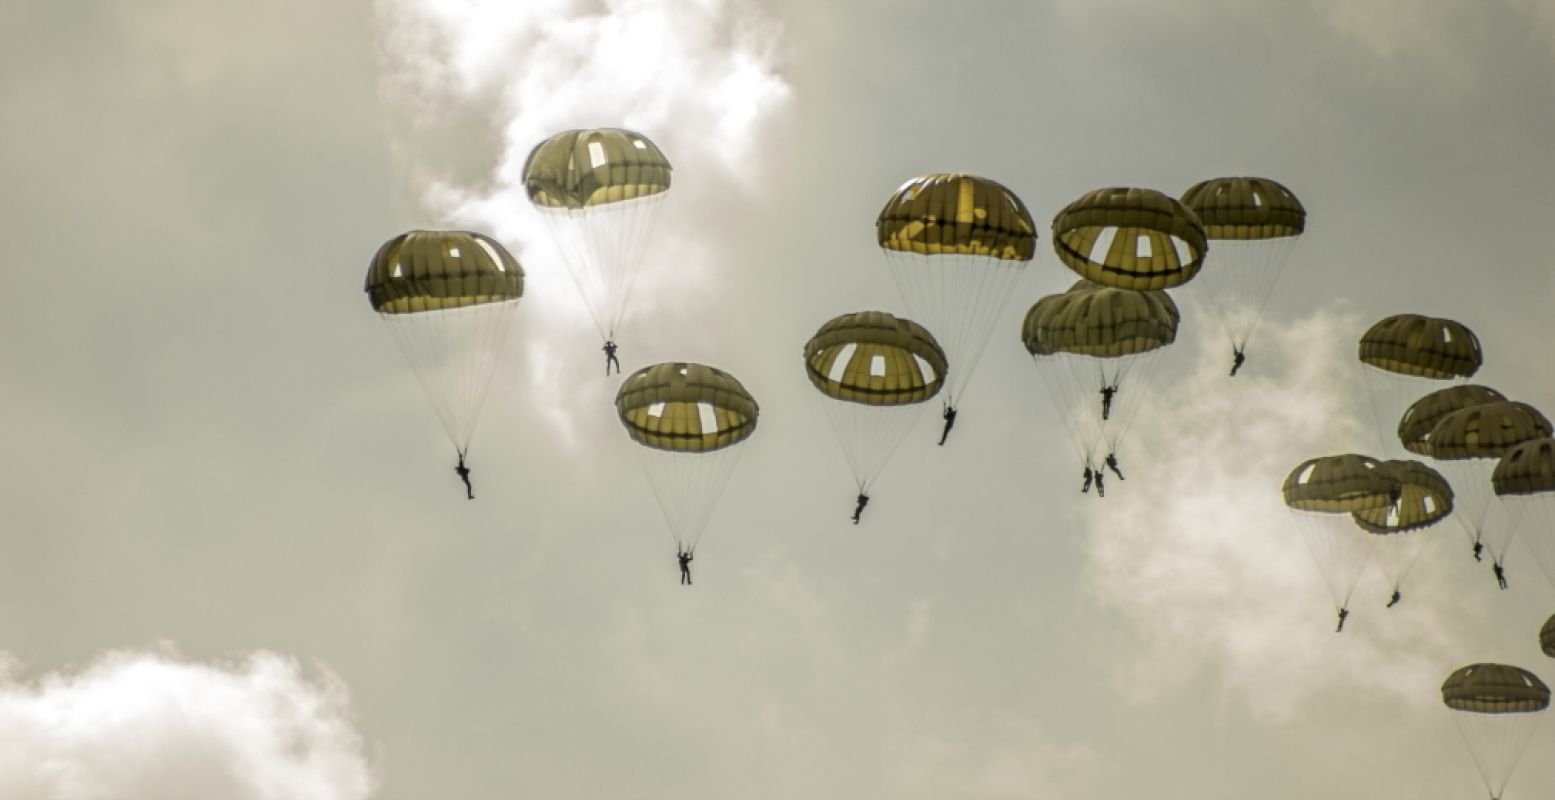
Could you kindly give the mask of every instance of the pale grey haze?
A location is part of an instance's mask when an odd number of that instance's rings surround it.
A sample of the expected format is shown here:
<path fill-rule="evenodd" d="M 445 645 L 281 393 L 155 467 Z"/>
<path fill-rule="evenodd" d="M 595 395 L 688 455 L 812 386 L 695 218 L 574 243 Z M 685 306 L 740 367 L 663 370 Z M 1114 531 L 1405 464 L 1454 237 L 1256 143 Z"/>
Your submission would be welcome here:
<path fill-rule="evenodd" d="M 1394 609 L 1376 572 L 1361 579 L 1345 634 L 1335 636 L 1330 599 L 1278 499 L 1279 480 L 1306 456 L 1378 448 L 1353 352 L 1369 323 L 1401 311 L 1454 317 L 1477 331 L 1487 356 L 1477 381 L 1555 411 L 1548 331 L 1555 246 L 1555 7 L 1537 0 L 1080 2 L 481 0 L 14 2 L 0 7 L 0 214 L 7 236 L 0 392 L 0 799 L 501 798 L 1478 798 L 1486 792 L 1437 691 L 1456 666 L 1500 660 L 1555 678 L 1535 639 L 1555 594 L 1523 546 L 1513 544 L 1503 593 L 1451 523 L 1441 526 Z M 1178 292 L 1185 320 L 1126 444 L 1128 478 L 1101 500 L 1079 493 L 1078 463 L 1017 333 L 1027 307 L 1075 279 L 1052 255 L 1046 224 L 1070 200 L 1099 186 L 1140 185 L 1175 194 L 1206 177 L 1249 174 L 1278 178 L 1301 196 L 1310 218 L 1237 379 L 1225 378 L 1230 349 L 1188 286 Z M 964 170 L 1004 182 L 1030 207 L 1043 237 L 978 368 L 945 448 L 933 407 L 882 475 L 861 526 L 849 525 L 854 487 L 799 352 L 824 320 L 856 309 L 904 310 L 873 238 L 874 214 L 905 178 Z M 671 537 L 613 410 L 597 334 L 520 188 L 522 159 L 548 133 L 579 126 L 633 126 L 663 146 L 677 172 L 620 337 L 623 367 L 696 359 L 730 370 L 761 402 L 762 416 L 697 552 L 695 587 L 679 587 Z M 518 255 L 530 278 L 470 453 L 478 500 L 465 501 L 447 438 L 361 289 L 369 257 L 404 229 L 456 226 L 489 231 Z M 1508 800 L 1555 800 L 1555 724 L 1543 725 L 1506 790 Z"/>

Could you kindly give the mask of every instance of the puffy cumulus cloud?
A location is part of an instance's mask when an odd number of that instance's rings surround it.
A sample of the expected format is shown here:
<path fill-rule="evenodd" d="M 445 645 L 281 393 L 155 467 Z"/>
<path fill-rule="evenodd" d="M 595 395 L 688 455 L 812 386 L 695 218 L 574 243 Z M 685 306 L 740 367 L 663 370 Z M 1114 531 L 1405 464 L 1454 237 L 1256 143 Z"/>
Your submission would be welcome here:
<path fill-rule="evenodd" d="M 1103 604 L 1120 610 L 1141 636 L 1140 649 L 1122 667 L 1121 680 L 1136 694 L 1178 690 L 1193 677 L 1207 675 L 1221 687 L 1220 701 L 1241 700 L 1257 715 L 1283 719 L 1318 692 L 1335 687 L 1366 690 L 1420 704 L 1433 696 L 1442 663 L 1451 661 L 1440 598 L 1412 597 L 1408 614 L 1390 610 L 1385 626 L 1376 622 L 1385 592 L 1363 580 L 1356 597 L 1379 591 L 1377 604 L 1352 602 L 1352 615 L 1342 637 L 1333 632 L 1333 611 L 1317 570 L 1283 505 L 1279 489 L 1289 470 L 1309 456 L 1376 449 L 1354 361 L 1353 337 L 1360 328 L 1352 316 L 1323 312 L 1278 328 L 1266 325 L 1248 368 L 1233 380 L 1226 378 L 1223 341 L 1206 337 L 1195 345 L 1199 353 L 1189 372 L 1173 384 L 1158 372 L 1156 392 L 1132 433 L 1126 464 L 1131 480 L 1087 510 L 1086 582 Z"/>
<path fill-rule="evenodd" d="M 504 0 L 378 0 L 382 50 L 390 68 L 384 84 L 389 95 L 412 113 L 398 146 L 414 179 L 421 183 L 420 203 L 445 222 L 482 229 L 517 247 L 530 277 L 529 295 L 548 298 L 524 310 L 527 318 L 549 330 L 586 330 L 587 313 L 568 278 L 553 266 L 562 263 L 523 189 L 523 169 L 531 148 L 555 132 L 578 127 L 624 127 L 642 132 L 659 145 L 674 165 L 676 186 L 659 221 L 626 318 L 645 318 L 656 309 L 678 316 L 677 331 L 693 341 L 708 339 L 688 314 L 722 292 L 712 265 L 734 261 L 734 244 L 709 235 L 705 220 L 727 216 L 731 194 L 754 188 L 766 171 L 759 153 L 772 122 L 791 97 L 791 88 L 778 72 L 782 27 L 749 0 L 702 0 L 668 3 L 651 0 L 540 0 L 518 4 Z M 576 439 L 578 397 L 565 397 L 558 387 L 574 385 L 557 379 L 559 336 L 529 337 L 526 347 L 533 394 L 552 429 L 565 439 Z M 673 252 L 673 280 L 654 268 L 654 254 Z"/>
<path fill-rule="evenodd" d="M 167 800 L 171 798 L 222 798 L 226 800 L 350 800 L 369 797 L 375 783 L 350 716 L 347 689 L 329 673 L 311 680 L 294 660 L 262 651 L 234 663 L 206 664 L 185 661 L 167 653 L 112 652 L 79 670 L 57 672 L 26 681 L 16 661 L 7 659 L 0 668 L 0 797 L 18 800 Z"/>

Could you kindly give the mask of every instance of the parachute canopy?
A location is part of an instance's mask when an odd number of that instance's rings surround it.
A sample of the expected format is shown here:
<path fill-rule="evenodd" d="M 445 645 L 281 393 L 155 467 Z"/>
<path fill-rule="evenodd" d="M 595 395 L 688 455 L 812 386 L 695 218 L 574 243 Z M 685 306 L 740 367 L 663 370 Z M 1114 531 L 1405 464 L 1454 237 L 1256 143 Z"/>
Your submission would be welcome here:
<path fill-rule="evenodd" d="M 1377 459 L 1357 454 L 1342 454 L 1314 458 L 1304 461 L 1289 473 L 1282 487 L 1285 504 L 1295 510 L 1329 513 L 1360 512 L 1386 508 L 1391 502 L 1391 497 L 1398 489 L 1397 479 L 1389 470 L 1383 470 Z"/>
<path fill-rule="evenodd" d="M 538 207 L 576 210 L 656 195 L 669 190 L 672 167 L 662 151 L 644 135 L 624 129 L 570 129 L 542 141 L 529 154 L 523 170 L 525 188 L 533 204 Z"/>
<path fill-rule="evenodd" d="M 1498 401 L 1464 408 L 1444 416 L 1429 435 L 1430 455 L 1438 460 L 1453 460 L 1499 458 L 1514 446 L 1533 439 L 1549 437 L 1552 431 L 1550 423 L 1538 410 L 1525 403 L 1514 401 Z"/>
<path fill-rule="evenodd" d="M 1555 659 L 1555 615 L 1553 615 L 1542 625 L 1540 633 L 1540 644 L 1543 653 Z"/>
<path fill-rule="evenodd" d="M 1496 495 L 1524 495 L 1555 492 L 1555 438 L 1540 438 L 1524 442 L 1512 448 L 1502 455 L 1492 474 L 1492 484 Z"/>
<path fill-rule="evenodd" d="M 1428 394 L 1415 401 L 1403 414 L 1397 428 L 1399 441 L 1405 449 L 1418 455 L 1430 455 L 1430 435 L 1437 424 L 1447 415 L 1464 408 L 1488 403 L 1506 401 L 1505 397 L 1492 388 L 1473 384 L 1451 386 Z"/>
<path fill-rule="evenodd" d="M 1193 213 L 1173 198 L 1153 190 L 1138 188 L 1104 188 L 1087 193 L 1061 210 L 1052 222 L 1053 244 L 1059 258 L 1077 274 L 1094 282 L 1123 289 L 1144 290 L 1172 288 L 1193 279 L 1203 264 L 1208 246 L 1204 227 Z"/>
<path fill-rule="evenodd" d="M 943 385 L 948 368 L 946 356 L 932 335 L 917 323 L 882 312 L 866 311 L 841 315 L 825 323 L 806 344 L 804 352 L 808 377 L 814 386 L 829 397 L 863 405 L 890 406 L 920 403 L 933 397 Z"/>
<path fill-rule="evenodd" d="M 1112 288 L 1081 279 L 1066 292 L 1041 298 L 1026 315 L 1022 330 L 1022 340 L 1028 352 L 1035 356 L 1062 352 L 1108 358 L 1150 351 L 1174 342 L 1181 314 L 1165 291 L 1136 291 Z"/>
<path fill-rule="evenodd" d="M 1016 195 L 995 181 L 961 173 L 927 175 L 908 180 L 888 199 L 876 221 L 877 241 L 883 250 L 931 255 L 952 254 L 974 255 L 1003 260 L 1030 261 L 1034 255 L 1036 238 L 1035 225 L 1027 209 Z"/>
<path fill-rule="evenodd" d="M 1208 239 L 1239 241 L 1262 240 L 1298 236 L 1304 231 L 1306 211 L 1294 194 L 1282 184 L 1271 179 L 1254 177 L 1221 177 L 1197 183 L 1182 194 L 1181 203 L 1196 214 L 1203 225 Z"/>
<path fill-rule="evenodd" d="M 1397 482 L 1396 501 L 1386 506 L 1368 508 L 1352 512 L 1355 523 L 1363 530 L 1376 534 L 1389 534 L 1413 531 L 1428 527 L 1448 517 L 1453 509 L 1454 493 L 1447 481 L 1441 474 L 1420 462 L 1411 460 L 1391 460 L 1381 462 L 1379 468 Z"/>
<path fill-rule="evenodd" d="M 365 289 L 373 309 L 384 314 L 400 314 L 460 308 L 521 298 L 523 292 L 524 272 L 515 259 L 496 241 L 482 234 L 472 232 L 415 230 L 394 237 L 381 246 L 371 261 L 366 278 Z"/>
<path fill-rule="evenodd" d="M 694 363 L 662 363 L 638 370 L 625 380 L 617 393 L 616 404 L 619 418 L 632 440 L 647 447 L 663 450 L 698 453 L 718 450 L 744 441 L 754 432 L 759 411 L 756 401 L 733 376 L 716 368 Z"/>
<path fill-rule="evenodd" d="M 1519 667 L 1490 663 L 1480 663 L 1461 667 L 1450 674 L 1441 687 L 1443 703 L 1451 709 L 1482 714 L 1524 713 L 1541 711 L 1548 707 L 1550 700 L 1550 690 L 1535 674 Z"/>
<path fill-rule="evenodd" d="M 1409 314 L 1399 314 L 1380 320 L 1364 333 L 1359 342 L 1359 358 L 1362 362 L 1389 372 L 1441 380 L 1472 376 L 1484 362 L 1478 339 L 1466 326 L 1452 320 Z"/>

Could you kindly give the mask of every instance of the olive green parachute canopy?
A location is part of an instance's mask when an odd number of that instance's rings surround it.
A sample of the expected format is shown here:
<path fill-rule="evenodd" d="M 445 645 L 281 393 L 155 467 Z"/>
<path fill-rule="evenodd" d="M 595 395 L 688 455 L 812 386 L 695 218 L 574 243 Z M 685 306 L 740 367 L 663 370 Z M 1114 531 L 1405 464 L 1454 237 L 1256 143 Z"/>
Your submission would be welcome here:
<path fill-rule="evenodd" d="M 1407 451 L 1420 455 L 1430 455 L 1430 435 L 1437 424 L 1446 416 L 1461 409 L 1492 402 L 1501 402 L 1507 399 L 1499 392 L 1489 387 L 1472 384 L 1451 386 L 1428 394 L 1415 401 L 1405 412 L 1398 423 L 1398 435 L 1400 442 Z"/>
<path fill-rule="evenodd" d="M 1149 290 L 1175 287 L 1192 279 L 1203 265 L 1208 246 L 1204 227 L 1193 213 L 1173 198 L 1153 190 L 1138 188 L 1104 188 L 1087 193 L 1061 210 L 1052 222 L 1053 245 L 1060 259 L 1080 276 L 1098 283 L 1122 289 Z M 1105 235 L 1112 237 L 1104 246 L 1098 246 Z"/>
<path fill-rule="evenodd" d="M 1061 352 L 1107 358 L 1146 352 L 1173 343 L 1181 316 L 1177 307 L 1165 291 L 1137 291 L 1108 287 L 1082 280 L 1065 292 L 1041 298 L 1027 313 L 1022 329 L 1022 340 L 1030 355 L 1046 355 Z"/>
<path fill-rule="evenodd" d="M 877 218 L 877 239 L 881 249 L 930 255 L 949 254 L 975 255 L 1004 260 L 1030 261 L 1034 254 L 1036 237 L 1035 225 L 1025 206 L 1015 194 L 995 181 L 961 173 L 924 175 L 907 181 L 888 200 Z"/>
<path fill-rule="evenodd" d="M 623 129 L 606 128 L 564 131 L 541 142 L 530 153 L 523 170 L 525 189 L 536 207 L 580 209 L 661 194 L 670 187 L 672 167 L 661 150 L 643 134 Z"/>
<path fill-rule="evenodd" d="M 1483 358 L 1479 342 L 1473 332 L 1457 321 L 1412 314 L 1399 314 L 1380 320 L 1364 333 L 1359 342 L 1359 358 L 1362 362 L 1389 372 L 1441 380 L 1472 376 L 1482 364 Z"/>
<path fill-rule="evenodd" d="M 1440 473 L 1420 462 L 1412 460 L 1390 460 L 1381 462 L 1379 468 L 1398 482 L 1397 501 L 1393 504 L 1351 512 L 1356 525 L 1365 531 L 1376 534 L 1404 533 L 1428 527 L 1447 518 L 1453 510 L 1454 493 L 1448 482 Z"/>
<path fill-rule="evenodd" d="M 1299 200 L 1287 187 L 1271 179 L 1254 177 L 1223 177 L 1203 181 L 1189 188 L 1181 197 L 1181 203 L 1194 212 L 1204 226 L 1207 238 L 1211 240 L 1260 240 L 1296 236 L 1304 231 L 1306 212 Z"/>
<path fill-rule="evenodd" d="M 661 363 L 638 370 L 624 381 L 616 397 L 618 416 L 632 439 L 645 446 L 661 450 L 698 453 L 716 451 L 744 441 L 755 429 L 759 411 L 756 401 L 733 376 L 718 369 L 695 363 Z"/>
<path fill-rule="evenodd" d="M 370 263 L 364 287 L 372 307 L 383 314 L 398 314 L 461 308 L 522 298 L 525 274 L 517 261 L 496 241 L 482 234 L 464 231 L 437 231 L 415 230 L 394 237 L 381 246 Z"/>
<path fill-rule="evenodd" d="M 1543 653 L 1555 659 L 1555 615 L 1553 615 L 1542 625 L 1540 633 L 1540 644 Z"/>
<path fill-rule="evenodd" d="M 1492 474 L 1492 485 L 1497 496 L 1531 494 L 1555 492 L 1555 438 L 1539 438 L 1524 442 L 1512 448 L 1502 455 Z"/>
<path fill-rule="evenodd" d="M 826 322 L 806 344 L 804 352 L 808 377 L 820 391 L 833 398 L 866 405 L 891 406 L 919 403 L 935 396 L 943 386 L 948 367 L 945 354 L 931 334 L 917 323 L 882 312 L 866 311 L 842 315 Z"/>
<path fill-rule="evenodd" d="M 1442 418 L 1429 436 L 1431 457 L 1441 460 L 1453 460 L 1499 458 L 1515 446 L 1534 439 L 1549 437 L 1552 431 L 1550 422 L 1536 409 L 1525 403 L 1514 401 L 1498 401 L 1458 410 Z"/>
<path fill-rule="evenodd" d="M 1443 703 L 1454 710 L 1491 714 L 1537 712 L 1549 707 L 1550 689 L 1533 673 L 1515 666 L 1489 663 L 1480 663 L 1461 667 L 1448 676 L 1441 688 Z"/>
<path fill-rule="evenodd" d="M 1285 505 L 1296 510 L 1330 513 L 1353 512 L 1387 508 L 1391 503 L 1391 497 L 1398 487 L 1397 479 L 1389 472 L 1380 468 L 1380 463 L 1373 458 L 1355 453 L 1311 458 L 1297 466 L 1285 479 L 1282 489 Z"/>

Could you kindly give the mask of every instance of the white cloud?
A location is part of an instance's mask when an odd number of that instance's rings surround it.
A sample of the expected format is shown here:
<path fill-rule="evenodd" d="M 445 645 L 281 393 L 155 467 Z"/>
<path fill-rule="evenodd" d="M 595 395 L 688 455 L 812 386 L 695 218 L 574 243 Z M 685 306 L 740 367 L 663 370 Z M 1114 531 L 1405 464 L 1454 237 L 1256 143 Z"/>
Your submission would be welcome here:
<path fill-rule="evenodd" d="M 1278 490 L 1288 470 L 1307 457 L 1337 452 L 1365 452 L 1372 439 L 1364 429 L 1362 388 L 1352 382 L 1353 334 L 1360 329 L 1355 318 L 1322 311 L 1292 324 L 1268 325 L 1247 369 L 1234 379 L 1226 378 L 1223 347 L 1212 338 L 1193 344 L 1198 354 L 1190 373 L 1153 396 L 1134 430 L 1126 465 L 1130 481 L 1087 509 L 1087 578 L 1102 602 L 1123 612 L 1143 637 L 1142 652 L 1125 664 L 1123 679 L 1140 694 L 1173 690 L 1199 673 L 1211 673 L 1222 688 L 1222 700 L 1239 700 L 1260 716 L 1286 717 L 1313 695 L 1326 689 L 1375 690 L 1418 704 L 1429 700 L 1447 657 L 1439 609 L 1430 598 L 1412 598 L 1408 613 L 1381 609 L 1385 592 L 1362 579 L 1344 635 L 1333 633 L 1333 611 L 1316 570 L 1285 510 Z"/>
<path fill-rule="evenodd" d="M 309 679 L 295 660 L 262 651 L 236 662 L 212 664 L 189 662 L 169 653 L 110 652 L 82 669 L 52 673 L 33 680 L 22 679 L 19 664 L 0 653 L 0 795 L 13 800 L 166 800 L 177 798 L 221 798 L 225 800 L 350 800 L 368 797 L 375 783 L 350 716 L 347 689 L 331 674 Z"/>

